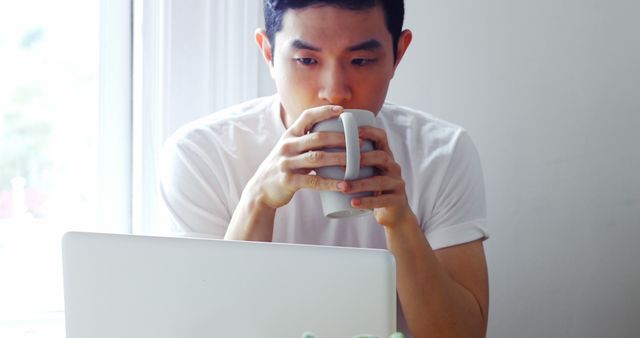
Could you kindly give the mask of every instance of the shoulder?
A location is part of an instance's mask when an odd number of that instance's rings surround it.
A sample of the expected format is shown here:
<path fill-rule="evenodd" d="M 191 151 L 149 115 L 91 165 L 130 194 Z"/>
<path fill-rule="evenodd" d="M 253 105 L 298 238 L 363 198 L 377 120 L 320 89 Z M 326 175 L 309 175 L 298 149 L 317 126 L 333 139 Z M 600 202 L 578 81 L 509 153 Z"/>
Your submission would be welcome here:
<path fill-rule="evenodd" d="M 453 153 L 455 149 L 461 147 L 460 143 L 464 143 L 463 147 L 468 146 L 469 137 L 466 131 L 463 127 L 451 122 L 444 120 L 426 112 L 408 107 L 386 101 L 378 117 L 379 122 L 381 126 L 387 133 L 390 143 L 399 143 L 406 147 L 415 148 L 416 151 L 432 154 L 438 153 L 444 155 Z"/>
<path fill-rule="evenodd" d="M 273 111 L 274 104 L 277 103 L 277 98 L 272 96 L 254 99 L 232 106 L 200 118 L 184 125 L 174 132 L 165 142 L 165 148 L 199 148 L 207 151 L 214 147 L 218 148 L 228 146 L 232 147 L 239 136 L 246 140 L 274 132 L 278 126 L 275 122 Z"/>
<path fill-rule="evenodd" d="M 265 122 L 264 119 L 269 117 L 274 97 L 261 97 L 232 106 L 200 118 L 184 125 L 171 135 L 171 139 L 176 141 L 188 139 L 196 139 L 204 134 L 208 136 L 219 136 L 220 132 L 227 133 L 232 129 L 242 129 L 251 128 Z"/>

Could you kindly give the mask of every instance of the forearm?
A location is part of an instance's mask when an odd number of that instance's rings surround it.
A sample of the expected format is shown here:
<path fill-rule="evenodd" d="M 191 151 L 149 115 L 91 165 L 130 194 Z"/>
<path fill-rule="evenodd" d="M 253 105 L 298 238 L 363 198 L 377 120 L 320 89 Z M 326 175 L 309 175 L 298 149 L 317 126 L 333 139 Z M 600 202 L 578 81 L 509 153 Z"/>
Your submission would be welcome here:
<path fill-rule="evenodd" d="M 243 192 L 239 202 L 233 214 L 224 239 L 229 240 L 263 241 L 268 242 L 272 241 L 275 212 L 276 209 L 270 207 L 262 202 L 258 193 L 249 184 Z"/>
<path fill-rule="evenodd" d="M 399 296 L 408 325 L 414 337 L 418 338 L 427 337 L 485 337 L 486 319 L 477 300 L 472 293 L 453 280 L 438 260 L 417 223 L 414 221 L 391 228 L 385 227 L 388 247 L 395 257 L 397 262 L 397 284 Z"/>

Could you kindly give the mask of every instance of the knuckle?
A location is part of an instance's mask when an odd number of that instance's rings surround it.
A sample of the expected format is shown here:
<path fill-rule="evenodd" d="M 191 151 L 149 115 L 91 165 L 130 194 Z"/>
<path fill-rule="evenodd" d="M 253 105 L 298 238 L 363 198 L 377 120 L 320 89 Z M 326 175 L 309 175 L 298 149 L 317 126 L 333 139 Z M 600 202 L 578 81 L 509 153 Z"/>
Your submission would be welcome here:
<path fill-rule="evenodd" d="M 380 142 L 386 143 L 387 141 L 387 137 L 386 133 L 383 129 L 377 128 L 371 128 L 373 129 L 373 133 L 375 133 L 378 140 Z"/>
<path fill-rule="evenodd" d="M 286 154 L 291 153 L 293 149 L 293 145 L 291 141 L 289 140 L 285 140 L 287 141 L 282 142 L 281 147 L 281 152 Z"/>
<path fill-rule="evenodd" d="M 313 148 L 314 147 L 315 147 L 322 143 L 323 138 L 322 133 L 319 132 L 309 133 L 308 145 Z"/>
<path fill-rule="evenodd" d="M 310 108 L 303 110 L 299 117 L 305 120 L 307 120 L 312 119 L 315 114 L 317 114 L 317 110 L 316 107 L 311 107 L 313 108 Z"/>
<path fill-rule="evenodd" d="M 310 108 L 303 110 L 300 114 L 298 118 L 299 119 L 305 119 L 309 117 L 309 116 L 313 114 L 313 108 Z"/>
<path fill-rule="evenodd" d="M 387 171 L 392 173 L 396 173 L 397 166 L 398 166 L 394 159 L 391 157 L 387 157 L 385 160 L 385 165 L 387 169 Z"/>
<path fill-rule="evenodd" d="M 387 144 L 388 140 L 386 132 L 385 132 L 382 130 L 380 130 L 380 140 L 385 144 Z"/>
<path fill-rule="evenodd" d="M 406 187 L 406 182 L 405 184 L 404 180 L 400 179 L 398 181 L 398 188 L 400 191 L 404 191 Z"/>
<path fill-rule="evenodd" d="M 316 145 L 321 144 L 326 138 L 324 134 L 320 132 L 315 132 L 311 134 L 310 139 L 311 144 Z"/>
<path fill-rule="evenodd" d="M 283 135 L 285 139 L 283 141 L 286 143 L 290 139 L 298 136 L 299 132 L 294 123 L 294 125 L 291 126 L 286 130 L 284 135 Z"/>
<path fill-rule="evenodd" d="M 316 175 L 309 175 L 308 178 L 307 182 L 309 187 L 311 188 L 315 188 L 319 187 L 320 183 L 320 177 L 319 177 Z"/>
<path fill-rule="evenodd" d="M 385 165 L 389 166 L 391 165 L 391 161 L 390 158 L 387 153 L 383 152 L 382 152 L 383 154 L 381 156 L 383 159 Z"/>
<path fill-rule="evenodd" d="M 402 173 L 402 169 L 401 166 L 399 164 L 394 162 L 394 168 L 396 173 L 397 173 L 400 177 Z M 403 182 L 404 184 L 404 181 Z"/>
<path fill-rule="evenodd" d="M 395 162 L 388 153 L 385 153 L 384 159 L 384 163 L 389 169 L 393 169 L 394 168 L 396 164 Z"/>
<path fill-rule="evenodd" d="M 323 159 L 324 155 L 324 153 L 320 151 L 311 151 L 307 152 L 307 157 L 310 162 L 314 164 L 319 162 Z"/>
<path fill-rule="evenodd" d="M 286 172 L 290 163 L 289 159 L 288 159 L 285 157 L 280 157 L 282 158 L 278 159 L 276 165 L 278 169 L 282 172 Z"/>
<path fill-rule="evenodd" d="M 284 186 L 289 186 L 293 185 L 294 179 L 293 175 L 290 173 L 283 173 L 281 176 L 281 184 Z"/>

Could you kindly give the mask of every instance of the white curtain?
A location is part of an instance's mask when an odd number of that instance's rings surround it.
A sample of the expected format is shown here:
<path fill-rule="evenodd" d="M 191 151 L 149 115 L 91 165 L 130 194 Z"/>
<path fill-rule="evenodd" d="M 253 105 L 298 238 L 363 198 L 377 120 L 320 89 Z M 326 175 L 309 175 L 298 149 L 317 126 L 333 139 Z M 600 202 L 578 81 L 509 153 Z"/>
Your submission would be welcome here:
<path fill-rule="evenodd" d="M 226 0 L 224 1 L 210 1 L 208 27 L 209 37 L 208 41 L 209 81 L 210 94 L 209 107 L 213 111 L 251 98 L 255 98 L 258 94 L 258 76 L 259 54 L 253 38 L 255 29 L 259 26 L 259 0 Z"/>
<path fill-rule="evenodd" d="M 261 0 L 136 0 L 134 26 L 134 92 L 133 213 L 133 230 L 139 233 L 162 232 L 167 228 L 167 217 L 157 193 L 158 183 L 158 162 L 161 146 L 165 139 L 181 125 L 220 109 L 274 91 L 269 86 L 268 76 L 253 38 L 255 29 L 262 24 Z"/>

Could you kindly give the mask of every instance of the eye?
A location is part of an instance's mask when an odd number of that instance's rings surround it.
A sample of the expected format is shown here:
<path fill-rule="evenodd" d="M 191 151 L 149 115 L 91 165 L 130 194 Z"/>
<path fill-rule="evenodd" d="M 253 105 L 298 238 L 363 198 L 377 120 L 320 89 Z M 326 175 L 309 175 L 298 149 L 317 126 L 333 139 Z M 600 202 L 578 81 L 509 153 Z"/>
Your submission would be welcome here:
<path fill-rule="evenodd" d="M 311 58 L 295 58 L 296 62 L 300 63 L 301 64 L 306 66 L 310 65 L 317 64 L 317 62 L 315 59 Z"/>
<path fill-rule="evenodd" d="M 356 66 L 361 67 L 374 63 L 377 60 L 375 59 L 357 58 L 356 58 L 351 61 L 351 64 Z"/>

